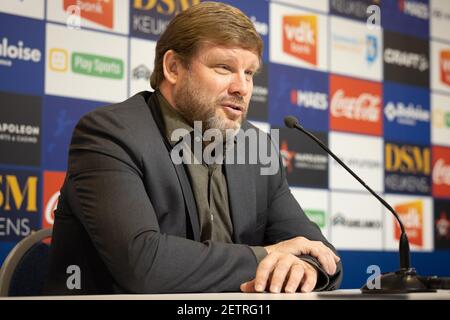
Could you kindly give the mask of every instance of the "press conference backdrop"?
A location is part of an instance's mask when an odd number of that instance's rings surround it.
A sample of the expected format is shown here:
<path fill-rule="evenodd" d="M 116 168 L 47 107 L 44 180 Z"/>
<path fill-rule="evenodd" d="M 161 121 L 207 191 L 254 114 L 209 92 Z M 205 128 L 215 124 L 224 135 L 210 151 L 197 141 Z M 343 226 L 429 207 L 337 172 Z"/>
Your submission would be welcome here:
<path fill-rule="evenodd" d="M 224 2 L 237 6 L 249 16 L 265 42 L 263 71 L 256 77 L 249 118 L 262 129 L 280 128 L 280 144 L 290 187 L 307 214 L 339 250 L 345 266 L 343 288 L 360 287 L 368 277 L 366 270 L 369 265 L 379 265 L 383 273 L 398 268 L 397 247 L 399 229 L 391 215 L 320 149 L 299 133 L 283 128 L 283 117 L 291 114 L 296 116 L 393 206 L 405 224 L 412 248 L 412 263 L 422 275 L 450 275 L 450 0 L 278 0 L 229 0 Z M 68 147 L 73 128 L 82 115 L 97 107 L 122 100 L 142 90 L 150 90 L 149 77 L 152 71 L 156 42 L 174 14 L 201 0 L 1 0 L 0 8 L 0 263 L 17 242 L 34 230 L 52 225 L 59 190 L 65 175 Z M 366 12 L 369 5 L 375 5 L 369 20 Z"/>

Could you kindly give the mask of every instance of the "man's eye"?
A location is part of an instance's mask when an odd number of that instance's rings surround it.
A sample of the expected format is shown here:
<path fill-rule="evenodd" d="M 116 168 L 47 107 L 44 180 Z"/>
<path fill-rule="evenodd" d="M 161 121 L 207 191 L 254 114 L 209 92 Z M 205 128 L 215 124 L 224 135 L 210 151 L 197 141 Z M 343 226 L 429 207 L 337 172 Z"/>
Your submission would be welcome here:
<path fill-rule="evenodd" d="M 225 65 L 219 65 L 215 67 L 217 68 L 216 69 L 220 72 L 223 73 L 227 73 L 231 71 L 231 68 L 229 66 Z"/>

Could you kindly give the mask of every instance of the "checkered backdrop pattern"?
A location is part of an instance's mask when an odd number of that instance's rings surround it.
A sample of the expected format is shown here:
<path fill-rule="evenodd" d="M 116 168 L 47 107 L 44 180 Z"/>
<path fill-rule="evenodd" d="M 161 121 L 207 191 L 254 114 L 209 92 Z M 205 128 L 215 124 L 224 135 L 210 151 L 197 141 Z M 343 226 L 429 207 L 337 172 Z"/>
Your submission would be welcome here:
<path fill-rule="evenodd" d="M 262 72 L 254 78 L 254 91 L 248 118 L 262 130 L 280 129 L 280 146 L 291 190 L 311 220 L 315 221 L 341 254 L 344 264 L 344 287 L 358 287 L 366 281 L 368 265 L 378 264 L 383 272 L 398 268 L 396 252 L 399 230 L 391 215 L 335 162 L 303 135 L 283 127 L 283 117 L 293 115 L 325 143 L 394 207 L 405 224 L 413 252 L 412 263 L 423 274 L 450 275 L 450 2 L 444 0 L 228 0 L 223 1 L 239 8 L 250 17 L 265 43 Z M 172 16 L 201 0 L 15 0 L 0 2 L 0 262 L 4 259 L 14 245 L 34 230 L 51 226 L 60 188 L 65 176 L 68 146 L 73 128 L 82 115 L 98 107 L 123 100 L 141 90 L 150 90 L 149 77 L 152 71 L 156 42 Z"/>

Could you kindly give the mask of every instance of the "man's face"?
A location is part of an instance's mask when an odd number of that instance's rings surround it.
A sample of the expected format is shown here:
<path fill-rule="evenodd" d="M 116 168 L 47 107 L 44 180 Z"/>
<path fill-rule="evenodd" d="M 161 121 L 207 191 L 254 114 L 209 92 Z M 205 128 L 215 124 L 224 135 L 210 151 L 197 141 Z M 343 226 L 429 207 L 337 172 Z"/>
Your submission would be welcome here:
<path fill-rule="evenodd" d="M 198 51 L 191 60 L 188 68 L 181 68 L 179 80 L 175 88 L 174 99 L 176 107 L 189 122 L 202 121 L 204 131 L 215 127 L 223 132 L 228 129 L 238 130 L 247 113 L 253 88 L 253 76 L 259 67 L 259 60 L 257 54 L 251 51 L 236 47 L 232 48 L 210 44 L 205 44 Z"/>

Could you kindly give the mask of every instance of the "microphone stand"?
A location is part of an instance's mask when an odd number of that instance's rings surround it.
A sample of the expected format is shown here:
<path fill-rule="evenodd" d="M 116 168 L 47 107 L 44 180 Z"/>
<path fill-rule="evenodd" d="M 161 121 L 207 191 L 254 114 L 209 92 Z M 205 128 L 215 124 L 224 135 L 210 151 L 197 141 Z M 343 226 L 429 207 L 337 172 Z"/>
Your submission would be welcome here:
<path fill-rule="evenodd" d="M 375 283 L 380 283 L 380 287 L 369 288 L 367 284 L 361 288 L 362 293 L 378 294 L 395 293 L 426 292 L 435 292 L 436 290 L 427 285 L 427 280 L 432 279 L 436 280 L 436 277 L 427 278 L 419 276 L 416 271 L 410 264 L 410 250 L 408 238 L 403 224 L 398 215 L 392 207 L 374 191 L 342 161 L 324 144 L 315 136 L 301 126 L 296 118 L 292 116 L 288 116 L 284 118 L 287 128 L 296 128 L 305 134 L 313 140 L 348 172 L 366 189 L 385 207 L 393 214 L 401 228 L 401 234 L 399 244 L 400 268 L 398 271 L 381 274 Z"/>

